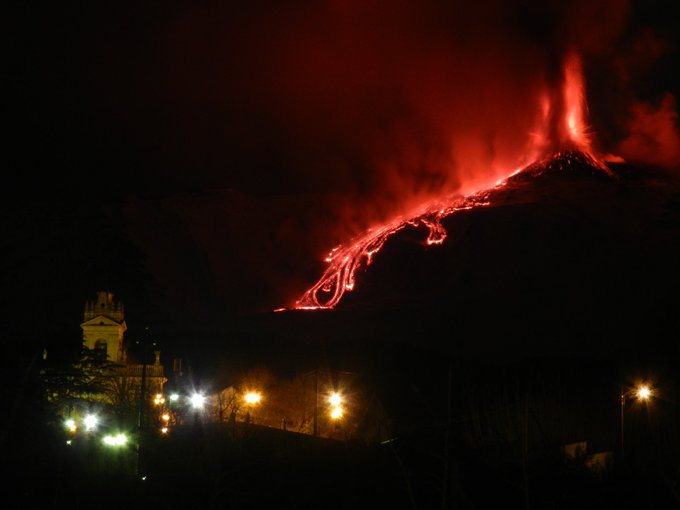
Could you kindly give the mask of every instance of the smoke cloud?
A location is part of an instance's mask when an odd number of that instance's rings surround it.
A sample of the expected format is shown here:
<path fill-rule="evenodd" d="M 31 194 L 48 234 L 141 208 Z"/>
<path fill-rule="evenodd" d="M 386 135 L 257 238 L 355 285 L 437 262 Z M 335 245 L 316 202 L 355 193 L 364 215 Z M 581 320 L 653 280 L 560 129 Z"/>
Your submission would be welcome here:
<path fill-rule="evenodd" d="M 620 142 L 619 152 L 624 159 L 633 163 L 658 166 L 662 168 L 671 169 L 680 168 L 680 130 L 678 126 L 678 117 L 676 100 L 671 94 L 665 94 L 657 106 L 642 102 L 632 105 L 628 125 L 628 136 Z"/>
<path fill-rule="evenodd" d="M 148 84 L 136 83 L 152 104 L 174 105 L 174 131 L 160 134 L 164 150 L 198 177 L 220 184 L 240 186 L 254 193 L 283 186 L 298 192 L 342 192 L 348 197 L 347 208 L 366 207 L 366 217 L 385 217 L 426 196 L 489 182 L 522 162 L 540 109 L 540 95 L 559 80 L 563 55 L 570 50 L 589 57 L 614 60 L 627 33 L 631 6 L 626 0 L 559 2 L 446 2 L 342 1 L 300 2 L 295 9 L 264 1 L 237 7 L 215 5 L 183 13 L 158 28 L 144 58 L 159 78 Z M 585 80 L 608 81 L 606 74 L 588 66 Z M 634 64 L 617 60 L 619 76 L 635 72 Z"/>
<path fill-rule="evenodd" d="M 486 0 L 474 2 L 366 0 L 297 2 L 294 8 L 277 2 L 255 1 L 236 6 L 214 3 L 167 15 L 145 34 L 143 47 L 132 60 L 136 78 L 120 85 L 136 103 L 126 107 L 147 153 L 161 160 L 158 179 L 186 181 L 260 197 L 279 194 L 327 197 L 315 207 L 324 228 L 284 242 L 301 242 L 319 260 L 329 249 L 375 223 L 405 212 L 426 198 L 483 187 L 525 163 L 541 113 L 541 97 L 560 85 L 563 57 L 571 51 L 583 56 L 587 92 L 594 96 L 589 120 L 597 148 L 638 162 L 671 165 L 678 159 L 677 105 L 670 94 L 655 107 L 635 91 L 641 74 L 664 54 L 665 44 L 646 26 L 633 25 L 636 3 L 624 0 L 551 2 Z M 281 216 L 288 225 L 318 224 L 286 213 Z M 260 231 L 281 231 L 274 218 Z M 267 252 L 261 254 L 262 263 L 277 255 Z"/>

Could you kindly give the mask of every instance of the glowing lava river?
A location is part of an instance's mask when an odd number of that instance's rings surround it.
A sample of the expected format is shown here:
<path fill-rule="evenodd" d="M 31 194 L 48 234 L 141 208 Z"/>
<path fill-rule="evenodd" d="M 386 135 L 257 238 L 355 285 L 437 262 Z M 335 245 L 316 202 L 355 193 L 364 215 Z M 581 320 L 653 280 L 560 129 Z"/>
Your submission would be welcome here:
<path fill-rule="evenodd" d="M 293 308 L 301 310 L 332 309 L 339 303 L 345 293 L 355 289 L 357 272 L 361 268 L 370 265 L 376 255 L 391 236 L 408 227 L 425 227 L 429 231 L 424 244 L 431 245 L 443 244 L 447 234 L 441 220 L 462 211 L 492 205 L 494 196 L 497 192 L 526 177 L 536 177 L 548 172 L 555 173 L 566 171 L 571 167 L 587 168 L 603 175 L 611 175 L 605 164 L 593 154 L 584 115 L 583 83 L 580 61 L 575 55 L 569 55 L 565 62 L 561 96 L 557 102 L 544 97 L 541 103 L 543 114 L 537 130 L 542 135 L 537 137 L 527 159 L 532 162 L 513 171 L 490 187 L 465 195 L 455 194 L 425 203 L 408 215 L 398 216 L 391 221 L 369 229 L 346 245 L 337 246 L 328 255 L 325 260 L 328 265 L 321 278 L 296 301 Z"/>

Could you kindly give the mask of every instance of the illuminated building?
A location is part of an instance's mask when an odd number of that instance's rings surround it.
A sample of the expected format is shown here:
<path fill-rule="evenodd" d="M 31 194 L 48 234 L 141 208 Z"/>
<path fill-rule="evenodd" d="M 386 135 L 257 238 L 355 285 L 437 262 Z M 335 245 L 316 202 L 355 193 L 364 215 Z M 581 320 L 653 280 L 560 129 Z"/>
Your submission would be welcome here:
<path fill-rule="evenodd" d="M 124 341 L 124 335 L 127 329 L 124 305 L 114 300 L 113 293 L 107 291 L 98 291 L 96 301 L 86 302 L 84 309 L 84 321 L 80 325 L 83 332 L 83 347 L 99 352 L 115 365 L 109 368 L 112 383 L 121 387 L 128 387 L 135 392 L 141 392 L 143 382 L 145 395 L 163 394 L 163 385 L 167 382 L 164 372 L 164 368 L 160 361 L 160 350 L 154 350 L 155 357 L 153 364 L 129 363 L 128 354 Z"/>

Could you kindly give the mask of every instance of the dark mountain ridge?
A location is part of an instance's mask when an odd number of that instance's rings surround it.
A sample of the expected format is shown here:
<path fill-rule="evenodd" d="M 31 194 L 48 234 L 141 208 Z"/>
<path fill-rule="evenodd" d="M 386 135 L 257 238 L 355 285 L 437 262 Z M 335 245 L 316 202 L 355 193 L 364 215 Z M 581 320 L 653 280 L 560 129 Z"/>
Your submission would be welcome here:
<path fill-rule="evenodd" d="M 677 347 L 667 341 L 680 329 L 674 303 L 680 283 L 680 185 L 675 176 L 613 163 L 603 170 L 586 154 L 567 151 L 531 166 L 488 193 L 490 205 L 454 213 L 441 221 L 449 235 L 442 246 L 424 246 L 425 228 L 407 228 L 390 238 L 370 266 L 357 272 L 357 285 L 334 310 L 280 313 L 259 322 L 270 322 L 277 334 L 293 338 L 310 337 L 327 343 L 361 338 L 416 345 L 473 357 L 517 355 L 604 356 L 633 347 L 642 340 L 654 352 L 677 352 Z"/>

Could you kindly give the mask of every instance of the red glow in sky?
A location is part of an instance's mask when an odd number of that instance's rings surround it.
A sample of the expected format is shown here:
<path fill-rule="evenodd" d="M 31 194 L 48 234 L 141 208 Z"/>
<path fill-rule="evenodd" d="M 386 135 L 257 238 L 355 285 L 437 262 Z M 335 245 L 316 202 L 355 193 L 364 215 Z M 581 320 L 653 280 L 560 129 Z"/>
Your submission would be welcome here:
<path fill-rule="evenodd" d="M 493 188 L 484 189 L 465 195 L 451 196 L 425 202 L 405 216 L 399 216 L 391 221 L 369 229 L 362 235 L 352 240 L 346 245 L 340 245 L 333 249 L 326 258 L 328 266 L 319 281 L 303 294 L 295 303 L 295 309 L 310 310 L 324 308 L 334 308 L 340 301 L 345 293 L 354 290 L 358 271 L 361 267 L 370 265 L 374 257 L 392 235 L 409 226 L 424 226 L 429 230 L 425 245 L 443 244 L 447 233 L 441 223 L 442 219 L 459 211 L 489 205 L 488 196 L 490 191 L 505 186 L 507 178 L 521 172 L 535 161 L 550 156 L 550 151 L 577 150 L 582 153 L 603 171 L 608 171 L 593 153 L 589 130 L 586 120 L 583 76 L 580 56 L 569 52 L 564 61 L 561 94 L 552 94 L 560 100 L 553 103 L 547 99 L 551 94 L 542 95 L 542 116 L 533 137 L 533 146 L 527 156 L 529 162 L 522 169 L 507 169 L 506 178 L 499 180 Z"/>
<path fill-rule="evenodd" d="M 132 198 L 126 220 L 148 258 L 149 268 L 183 306 L 204 310 L 216 303 L 228 310 L 268 310 L 283 303 L 292 305 L 328 266 L 319 263 L 337 245 L 349 249 L 351 242 L 400 218 L 423 225 L 434 245 L 446 237 L 435 211 L 490 187 L 544 154 L 590 141 L 593 153 L 673 169 L 680 161 L 677 109 L 678 85 L 670 70 L 677 68 L 677 26 L 661 9 L 641 0 L 577 0 L 566 2 L 483 0 L 477 2 L 364 0 L 303 0 L 293 5 L 256 0 L 252 2 L 203 2 L 199 4 L 97 3 L 20 10 L 23 18 L 11 23 L 17 50 L 9 78 L 15 85 L 11 167 L 13 182 L 4 188 L 15 198 L 13 185 L 32 196 L 41 191 L 48 197 L 90 195 L 93 189 L 110 197 Z M 578 75 L 585 75 L 590 112 L 577 104 L 586 94 Z M 565 67 L 563 59 L 572 52 L 583 59 Z M 372 242 L 360 267 L 377 256 Z M 166 214 L 172 226 L 162 232 L 150 218 L 164 224 Z M 566 87 L 565 69 L 571 69 L 574 87 Z M 576 105 L 566 117 L 564 104 Z"/>

